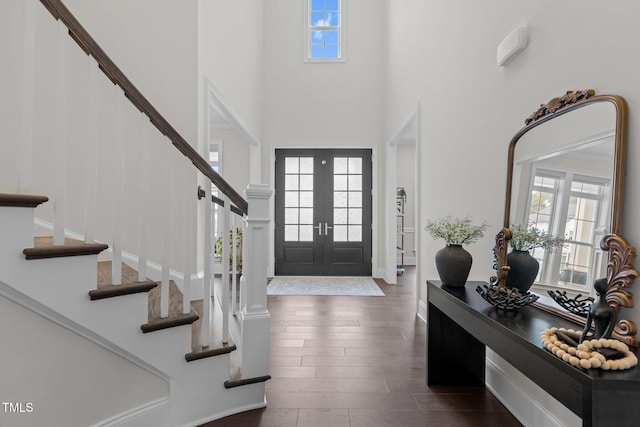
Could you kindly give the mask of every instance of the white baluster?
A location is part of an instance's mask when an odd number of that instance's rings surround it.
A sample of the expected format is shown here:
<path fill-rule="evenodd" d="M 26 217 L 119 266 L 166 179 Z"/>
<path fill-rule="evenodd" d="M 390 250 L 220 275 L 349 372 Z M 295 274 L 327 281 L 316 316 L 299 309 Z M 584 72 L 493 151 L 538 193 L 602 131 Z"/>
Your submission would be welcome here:
<path fill-rule="evenodd" d="M 99 80 L 101 73 L 98 67 L 97 61 L 91 56 L 87 56 L 88 89 L 87 94 L 88 115 L 86 126 L 86 133 L 87 137 L 85 142 L 86 152 L 85 174 L 86 178 L 85 185 L 85 243 L 94 243 L 96 230 L 97 218 L 98 167 L 99 125 Z"/>
<path fill-rule="evenodd" d="M 123 219 L 124 211 L 123 206 L 124 176 L 125 171 L 124 164 L 125 129 L 124 116 L 126 99 L 123 92 L 118 86 L 114 86 L 115 98 L 115 129 L 113 143 L 113 175 L 112 183 L 113 187 L 112 210 L 113 214 L 112 221 L 112 251 L 113 255 L 112 264 L 112 284 L 122 284 L 122 257 Z"/>
<path fill-rule="evenodd" d="M 34 91 L 35 83 L 36 17 L 35 1 L 23 1 L 23 48 L 21 82 L 22 89 L 21 134 L 21 139 L 18 145 L 18 170 L 19 174 L 18 189 L 18 193 L 27 193 L 31 190 L 33 151 L 33 139 L 35 95 Z"/>
<path fill-rule="evenodd" d="M 57 54 L 56 77 L 56 99 L 55 104 L 53 142 L 55 149 L 54 160 L 55 166 L 54 181 L 54 219 L 53 242 L 56 246 L 64 244 L 64 237 L 66 197 L 67 154 L 69 99 L 69 73 L 68 66 L 69 58 L 68 51 L 69 43 L 68 30 L 62 22 L 57 21 Z"/>
<path fill-rule="evenodd" d="M 139 188 L 139 199 L 141 204 L 139 209 L 138 262 L 138 281 L 142 282 L 147 279 L 147 262 L 148 240 L 147 229 L 149 221 L 150 210 L 149 208 L 151 196 L 151 184 L 150 180 L 153 175 L 151 172 L 150 157 L 150 128 L 151 124 L 148 118 L 145 114 L 141 114 L 140 119 L 141 136 L 140 138 L 141 150 Z"/>
<path fill-rule="evenodd" d="M 191 245 L 190 234 L 191 225 L 193 222 L 189 214 L 190 213 L 190 209 L 194 204 L 195 200 L 197 200 L 195 192 L 189 190 L 189 188 L 184 188 L 180 193 L 183 201 L 182 218 L 181 218 L 183 238 L 183 248 L 181 252 L 184 254 L 183 263 L 183 314 L 189 314 L 191 310 L 191 268 L 190 257 L 191 253 L 190 248 Z M 190 185 L 193 181 L 191 180 L 186 180 Z M 194 173 L 188 173 L 189 176 L 194 176 Z"/>
<path fill-rule="evenodd" d="M 236 311 L 237 287 L 237 270 L 238 258 L 237 253 L 238 249 L 237 244 L 238 240 L 237 225 L 236 226 L 237 219 L 237 215 L 230 213 L 231 219 L 232 240 L 231 249 L 232 253 L 231 280 L 231 306 L 230 311 L 234 316 Z"/>
<path fill-rule="evenodd" d="M 204 202 L 205 205 L 204 210 L 205 225 L 204 230 L 204 248 L 203 253 L 204 259 L 203 298 L 203 304 L 201 338 L 202 346 L 207 347 L 210 343 L 210 330 L 211 288 L 213 283 L 212 278 L 212 251 L 213 247 L 212 242 L 212 225 L 213 219 L 211 197 L 211 183 L 206 179 L 204 186 L 205 193 Z"/>
<path fill-rule="evenodd" d="M 223 343 L 228 343 L 229 337 L 229 280 L 230 264 L 229 266 L 231 243 L 230 238 L 234 237 L 230 233 L 231 212 L 230 208 L 231 204 L 230 200 L 225 195 L 223 198 L 225 204 L 222 223 L 223 238 L 222 263 L 221 292 L 219 298 L 222 311 L 223 319 L 222 331 L 223 335 L 222 340 Z"/>
<path fill-rule="evenodd" d="M 163 220 L 163 230 L 162 271 L 161 294 L 161 318 L 168 317 L 169 313 L 170 261 L 171 235 L 171 209 L 170 207 L 173 202 L 171 198 L 172 175 L 171 158 L 171 142 L 166 138 L 164 138 L 164 143 L 162 147 L 162 163 L 169 166 L 163 170 L 162 186 L 164 199 L 161 205 Z"/>

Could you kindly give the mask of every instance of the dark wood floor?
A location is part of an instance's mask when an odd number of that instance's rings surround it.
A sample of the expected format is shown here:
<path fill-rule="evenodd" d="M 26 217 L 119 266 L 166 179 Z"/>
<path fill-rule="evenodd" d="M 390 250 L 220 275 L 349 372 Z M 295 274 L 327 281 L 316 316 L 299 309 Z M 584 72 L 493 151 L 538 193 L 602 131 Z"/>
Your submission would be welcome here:
<path fill-rule="evenodd" d="M 203 427 L 241 427 L 248 426 L 311 427 L 439 426 L 517 426 L 521 425 L 490 392 L 482 388 L 430 388 L 426 386 L 425 357 L 425 324 L 415 316 L 415 268 L 408 267 L 396 286 L 377 281 L 386 297 L 312 296 L 268 296 L 268 306 L 271 316 L 271 380 L 266 383 L 268 408 L 243 413 L 205 424 Z"/>

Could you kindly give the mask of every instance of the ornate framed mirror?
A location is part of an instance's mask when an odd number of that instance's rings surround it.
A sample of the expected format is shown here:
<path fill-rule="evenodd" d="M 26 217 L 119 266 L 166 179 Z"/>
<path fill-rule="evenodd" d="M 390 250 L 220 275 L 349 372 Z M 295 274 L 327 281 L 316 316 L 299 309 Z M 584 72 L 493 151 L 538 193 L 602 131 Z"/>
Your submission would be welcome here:
<path fill-rule="evenodd" d="M 504 228 L 498 233 L 494 250 L 496 275 L 490 281 L 503 289 L 510 268 L 507 264 L 507 253 L 512 227 L 516 225 L 530 225 L 566 239 L 562 248 L 554 253 L 541 250 L 531 253 L 539 262 L 540 268 L 532 291 L 543 295 L 534 305 L 585 326 L 584 318 L 567 310 L 572 304 L 588 306 L 591 298 L 597 298 L 592 282 L 606 276 L 608 285 L 605 299 L 619 314 L 621 308 L 633 306 L 633 297 L 630 288 L 638 273 L 634 268 L 635 250 L 621 235 L 621 221 L 625 171 L 627 108 L 623 98 L 615 95 L 595 95 L 592 89 L 567 93 L 544 104 L 525 120 L 525 126 L 514 135 L 509 144 L 504 222 Z M 619 318 L 613 336 L 637 347 L 636 326 L 633 322 Z M 559 305 L 550 298 L 543 297 L 548 293 L 553 296 L 562 295 L 568 304 Z"/>

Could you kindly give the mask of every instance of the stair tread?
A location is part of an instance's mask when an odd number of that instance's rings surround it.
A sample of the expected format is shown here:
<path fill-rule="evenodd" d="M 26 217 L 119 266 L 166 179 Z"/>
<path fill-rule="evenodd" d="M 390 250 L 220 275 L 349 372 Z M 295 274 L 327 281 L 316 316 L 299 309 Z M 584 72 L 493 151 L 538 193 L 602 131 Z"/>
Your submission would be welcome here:
<path fill-rule="evenodd" d="M 34 208 L 41 204 L 46 202 L 49 200 L 48 197 L 40 195 L 22 194 L 0 193 L 0 206 L 25 207 Z"/>
<path fill-rule="evenodd" d="M 211 334 L 210 343 L 207 347 L 202 346 L 201 333 L 203 315 L 203 300 L 193 300 L 190 305 L 200 317 L 192 326 L 192 351 L 185 355 L 186 361 L 192 361 L 223 354 L 229 353 L 236 350 L 236 346 L 231 339 L 226 343 L 222 343 L 222 322 L 220 310 L 212 310 L 212 325 L 216 325 L 212 329 Z"/>
<path fill-rule="evenodd" d="M 34 246 L 23 250 L 26 259 L 36 259 L 88 255 L 95 255 L 107 249 L 108 245 L 100 243 L 86 243 L 80 240 L 64 238 L 64 245 L 54 245 L 52 236 L 38 236 L 34 238 Z"/>
<path fill-rule="evenodd" d="M 102 299 L 138 293 L 148 292 L 157 286 L 157 282 L 148 279 L 143 281 L 138 281 L 138 274 L 136 270 L 122 262 L 122 283 L 118 284 L 112 284 L 112 261 L 100 261 L 97 265 L 97 288 L 89 291 L 89 295 L 92 300 Z"/>
<path fill-rule="evenodd" d="M 191 313 L 187 314 L 171 315 L 165 318 L 160 318 L 152 320 L 145 324 L 141 325 L 141 330 L 146 333 L 169 328 L 177 326 L 192 324 L 199 319 L 199 316 L 192 311 Z"/>
<path fill-rule="evenodd" d="M 269 374 L 264 376 L 257 377 L 242 379 L 228 380 L 224 382 L 224 387 L 228 389 L 229 388 L 238 387 L 240 386 L 252 384 L 264 382 L 272 378 Z"/>

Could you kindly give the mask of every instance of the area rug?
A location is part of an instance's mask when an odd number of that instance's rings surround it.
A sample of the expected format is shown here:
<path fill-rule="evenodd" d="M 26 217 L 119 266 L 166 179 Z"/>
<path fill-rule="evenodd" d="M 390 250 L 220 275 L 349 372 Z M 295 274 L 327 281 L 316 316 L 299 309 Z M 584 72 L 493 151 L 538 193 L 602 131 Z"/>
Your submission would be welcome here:
<path fill-rule="evenodd" d="M 267 295 L 326 295 L 337 296 L 341 295 L 350 296 L 384 296 L 384 294 L 372 278 L 366 277 L 328 277 L 306 276 L 277 276 L 272 279 L 267 288 Z"/>

